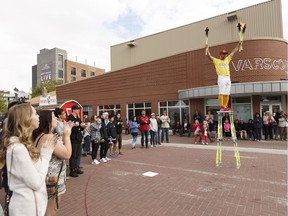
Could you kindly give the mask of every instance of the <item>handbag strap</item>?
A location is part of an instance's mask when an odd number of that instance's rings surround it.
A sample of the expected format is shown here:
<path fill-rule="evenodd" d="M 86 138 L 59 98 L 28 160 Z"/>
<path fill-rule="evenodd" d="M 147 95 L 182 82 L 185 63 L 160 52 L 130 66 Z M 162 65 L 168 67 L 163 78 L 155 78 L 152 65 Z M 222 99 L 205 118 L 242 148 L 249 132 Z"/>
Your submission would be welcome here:
<path fill-rule="evenodd" d="M 60 175 L 61 174 L 64 162 L 62 159 L 61 167 L 58 175 L 58 180 Z"/>
<path fill-rule="evenodd" d="M 58 198 L 58 183 L 60 175 L 61 174 L 64 162 L 62 159 L 61 167 L 58 175 L 57 182 L 55 188 L 56 186 L 56 196 L 55 197 L 57 209 L 59 209 Z"/>
<path fill-rule="evenodd" d="M 41 138 L 46 134 L 44 133 L 42 133 L 38 139 L 35 146 L 38 147 L 39 142 Z"/>

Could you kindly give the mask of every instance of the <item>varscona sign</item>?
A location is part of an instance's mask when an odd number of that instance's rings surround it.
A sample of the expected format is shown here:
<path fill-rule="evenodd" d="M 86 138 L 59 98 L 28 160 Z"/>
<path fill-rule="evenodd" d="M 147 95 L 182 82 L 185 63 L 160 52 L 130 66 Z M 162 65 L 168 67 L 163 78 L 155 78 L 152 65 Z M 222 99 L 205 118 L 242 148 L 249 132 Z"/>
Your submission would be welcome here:
<path fill-rule="evenodd" d="M 251 59 L 241 59 L 237 61 L 232 61 L 232 65 L 235 71 L 254 70 L 280 70 L 286 73 L 288 73 L 288 63 L 287 59 L 282 59 L 264 58 L 255 58 Z"/>

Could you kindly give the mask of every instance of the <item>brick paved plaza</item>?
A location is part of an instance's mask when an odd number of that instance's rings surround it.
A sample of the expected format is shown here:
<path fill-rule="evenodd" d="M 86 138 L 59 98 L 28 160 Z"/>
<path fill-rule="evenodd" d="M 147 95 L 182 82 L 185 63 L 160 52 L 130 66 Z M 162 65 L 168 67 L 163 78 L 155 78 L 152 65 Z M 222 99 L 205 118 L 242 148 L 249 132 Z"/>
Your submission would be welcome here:
<path fill-rule="evenodd" d="M 141 149 L 139 144 L 137 149 L 131 151 L 129 143 L 130 135 L 124 135 L 124 155 L 120 155 L 108 162 L 98 165 L 90 165 L 91 160 L 90 156 L 82 158 L 82 165 L 85 173 L 77 178 L 70 178 L 67 182 L 67 191 L 62 202 L 58 215 L 77 216 L 87 215 L 96 216 L 143 216 L 147 215 L 188 216 L 226 216 L 243 215 L 248 216 L 252 215 L 259 216 L 287 216 L 287 143 L 278 141 L 268 142 L 238 141 L 241 160 L 241 166 L 238 170 L 234 164 L 232 143 L 228 140 L 223 143 L 222 167 L 215 167 L 216 143 L 206 146 L 191 144 L 192 138 L 171 136 L 169 144 L 164 144 L 155 148 Z M 151 171 L 159 174 L 153 177 L 142 176 L 142 174 Z M 3 190 L 1 190 L 1 197 L 3 197 Z"/>

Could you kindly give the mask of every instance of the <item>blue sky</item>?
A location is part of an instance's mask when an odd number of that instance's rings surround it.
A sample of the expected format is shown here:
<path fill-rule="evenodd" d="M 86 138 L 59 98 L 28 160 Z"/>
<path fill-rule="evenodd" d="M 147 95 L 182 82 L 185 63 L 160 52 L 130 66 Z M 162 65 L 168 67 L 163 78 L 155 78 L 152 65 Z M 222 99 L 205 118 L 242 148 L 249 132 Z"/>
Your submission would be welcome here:
<path fill-rule="evenodd" d="M 256 4 L 268 1 L 266 0 L 222 0 L 218 1 L 212 0 L 202 0 L 197 2 L 189 0 L 104 0 L 87 0 L 83 1 L 75 0 L 31 0 L 27 1 L 19 0 L 3 1 L 0 8 L 0 18 L 1 32 L 0 36 L 1 58 L 0 70 L 1 80 L 0 90 L 10 91 L 15 87 L 21 90 L 27 91 L 31 91 L 32 80 L 31 67 L 37 63 L 37 55 L 41 49 L 46 48 L 51 49 L 56 47 L 67 50 L 69 60 L 75 61 L 77 55 L 77 62 L 90 64 L 95 66 L 110 71 L 110 47 L 117 44 L 198 21 Z M 284 37 L 287 41 L 288 35 L 287 14 L 285 11 L 283 20 L 285 33 Z M 288 8 L 288 0 L 282 0 L 282 8 Z"/>

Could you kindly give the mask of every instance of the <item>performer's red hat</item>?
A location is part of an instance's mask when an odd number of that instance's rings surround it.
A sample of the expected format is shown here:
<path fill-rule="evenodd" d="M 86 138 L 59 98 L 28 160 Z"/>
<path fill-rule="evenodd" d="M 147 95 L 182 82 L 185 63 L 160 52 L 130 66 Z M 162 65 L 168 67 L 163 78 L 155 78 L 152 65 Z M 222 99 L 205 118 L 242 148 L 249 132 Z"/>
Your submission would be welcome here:
<path fill-rule="evenodd" d="M 220 55 L 225 55 L 229 53 L 225 50 L 221 50 L 220 53 Z"/>

